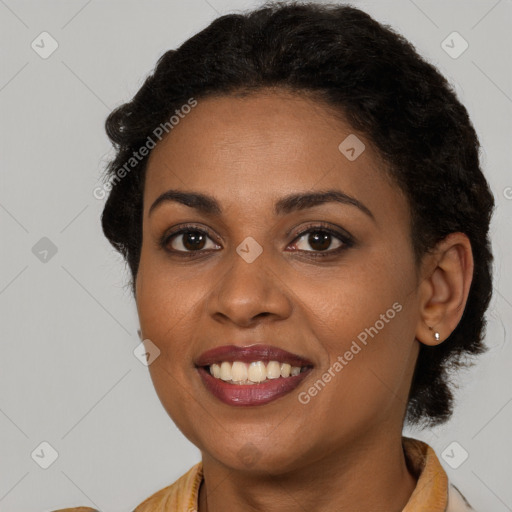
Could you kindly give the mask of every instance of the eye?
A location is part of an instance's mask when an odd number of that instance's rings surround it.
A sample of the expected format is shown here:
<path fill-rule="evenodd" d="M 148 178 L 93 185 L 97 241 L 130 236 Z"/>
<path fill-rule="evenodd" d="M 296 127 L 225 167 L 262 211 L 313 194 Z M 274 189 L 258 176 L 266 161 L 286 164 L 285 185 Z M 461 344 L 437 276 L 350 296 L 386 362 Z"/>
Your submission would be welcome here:
<path fill-rule="evenodd" d="M 201 252 L 205 250 L 217 249 L 221 247 L 211 239 L 207 231 L 192 226 L 190 227 L 183 227 L 179 230 L 169 234 L 164 235 L 161 241 L 161 245 L 170 252 L 181 253 L 188 253 Z M 210 246 L 208 246 L 208 242 L 210 242 Z"/>
<path fill-rule="evenodd" d="M 353 245 L 352 239 L 347 235 L 322 225 L 310 226 L 307 230 L 299 233 L 295 239 L 293 246 L 295 246 L 295 250 L 311 253 L 311 256 L 326 256 L 336 254 Z M 307 249 L 308 245 L 312 250 Z"/>
<path fill-rule="evenodd" d="M 332 228 L 325 225 L 315 225 L 309 227 L 296 235 L 292 246 L 292 251 L 298 251 L 306 253 L 313 257 L 334 255 L 352 246 L 354 242 L 350 236 L 346 233 L 337 231 Z M 158 244 L 167 251 L 182 256 L 193 256 L 198 255 L 203 252 L 208 252 L 212 250 L 217 250 L 222 247 L 211 239 L 212 238 L 207 230 L 193 226 L 182 226 L 180 229 L 164 235 Z M 307 249 L 308 244 L 313 250 Z"/>

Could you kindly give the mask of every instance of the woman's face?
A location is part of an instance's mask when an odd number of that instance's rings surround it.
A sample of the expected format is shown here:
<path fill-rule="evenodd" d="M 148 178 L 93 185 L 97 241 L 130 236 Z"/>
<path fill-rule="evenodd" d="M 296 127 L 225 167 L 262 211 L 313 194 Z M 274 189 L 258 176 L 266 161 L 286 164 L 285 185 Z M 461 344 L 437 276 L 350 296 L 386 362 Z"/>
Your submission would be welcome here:
<path fill-rule="evenodd" d="M 232 468 L 284 472 L 345 452 L 357 443 L 377 442 L 400 433 L 418 347 L 414 332 L 419 321 L 417 279 L 410 236 L 410 213 L 405 196 L 387 177 L 368 141 L 329 113 L 324 106 L 305 97 L 279 92 L 262 92 L 244 97 L 220 97 L 201 100 L 152 151 L 147 168 L 144 196 L 142 251 L 136 285 L 136 298 L 143 337 L 158 347 L 160 354 L 149 367 L 155 389 L 165 409 L 183 433 L 210 459 Z M 230 384 L 196 367 L 203 352 L 226 345 L 245 347 L 256 344 L 270 345 L 306 359 L 311 365 L 290 384 L 277 375 L 288 357 L 265 351 L 247 356 L 265 362 L 278 359 L 266 384 Z M 170 190 L 209 196 L 218 208 L 205 209 L 160 196 Z M 282 201 L 292 195 L 313 194 L 337 190 L 342 200 Z M 222 354 L 217 362 L 237 360 L 237 356 Z M 184 226 L 192 232 L 170 236 Z M 262 366 L 256 363 L 250 373 L 257 376 Z M 243 366 L 237 365 L 236 376 L 245 375 Z"/>

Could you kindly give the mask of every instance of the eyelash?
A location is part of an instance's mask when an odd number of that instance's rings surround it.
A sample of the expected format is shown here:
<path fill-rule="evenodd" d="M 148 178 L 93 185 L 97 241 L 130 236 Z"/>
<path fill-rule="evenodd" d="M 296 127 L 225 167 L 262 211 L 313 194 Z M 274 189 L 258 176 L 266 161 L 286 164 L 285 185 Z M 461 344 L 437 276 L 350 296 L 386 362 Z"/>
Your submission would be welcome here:
<path fill-rule="evenodd" d="M 327 224 L 319 222 L 305 228 L 294 236 L 292 243 L 296 242 L 306 234 L 313 232 L 327 233 L 336 238 L 343 244 L 338 248 L 325 251 L 306 251 L 298 249 L 296 252 L 306 253 L 313 258 L 322 257 L 335 256 L 354 245 L 354 240 L 348 235 L 333 229 Z M 181 251 L 169 249 L 168 245 L 174 237 L 191 232 L 196 232 L 207 235 L 211 239 L 213 238 L 207 229 L 191 224 L 182 226 L 179 230 L 173 232 L 164 234 L 159 241 L 159 246 L 166 251 L 170 253 L 179 255 L 181 257 L 190 258 L 197 257 L 197 254 L 218 250 L 212 249 L 193 251 Z"/>

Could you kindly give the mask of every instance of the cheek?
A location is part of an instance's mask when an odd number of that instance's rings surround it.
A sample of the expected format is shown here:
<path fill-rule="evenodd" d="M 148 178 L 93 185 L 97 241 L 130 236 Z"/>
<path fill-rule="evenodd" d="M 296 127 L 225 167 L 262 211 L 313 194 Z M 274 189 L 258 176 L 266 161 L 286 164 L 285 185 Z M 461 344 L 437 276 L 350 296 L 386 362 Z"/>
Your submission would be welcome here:
<path fill-rule="evenodd" d="M 198 307 L 206 292 L 205 284 L 196 279 L 192 286 L 189 279 L 185 278 L 186 273 L 180 273 L 178 269 L 172 269 L 161 262 L 158 257 L 148 255 L 143 251 L 141 257 L 137 279 L 136 296 L 137 308 L 143 334 L 147 338 L 152 339 L 161 344 L 160 350 L 167 350 L 171 346 L 175 349 L 180 349 L 179 344 L 172 341 L 180 339 L 180 335 L 193 323 L 198 312 Z"/>
<path fill-rule="evenodd" d="M 205 291 L 193 287 L 187 286 L 187 282 L 179 278 L 179 272 L 167 273 L 165 267 L 156 263 L 153 258 L 147 256 L 142 252 L 136 286 L 136 301 L 141 330 L 145 339 L 149 339 L 160 350 L 160 354 L 148 368 L 157 394 L 168 412 L 179 411 L 179 404 L 186 400 L 187 392 L 187 381 L 190 377 L 187 373 L 192 365 L 192 357 L 191 348 L 193 347 L 194 325 L 197 325 L 198 305 Z M 183 339 L 192 341 L 184 343 Z M 179 422 L 173 415 L 173 420 Z"/>
<path fill-rule="evenodd" d="M 381 413 L 391 405 L 405 407 L 406 398 L 410 376 L 415 360 L 414 328 L 415 322 L 411 291 L 415 285 L 414 268 L 410 262 L 382 251 L 376 258 L 366 258 L 364 264 L 351 264 L 332 272 L 330 279 L 314 279 L 314 286 L 297 283 L 295 289 L 297 296 L 302 297 L 301 312 L 324 354 L 319 377 L 323 382 L 330 381 L 324 386 L 321 381 L 311 393 L 325 396 L 318 401 L 328 406 L 345 421 L 346 406 L 352 415 L 361 417 Z M 325 387 L 331 390 L 324 392 Z"/>
<path fill-rule="evenodd" d="M 394 274 L 384 260 L 377 264 L 351 265 L 344 266 L 329 273 L 306 279 L 297 278 L 293 287 L 294 295 L 298 298 L 297 305 L 301 310 L 301 314 L 308 318 L 307 322 L 315 329 L 316 337 L 323 342 L 330 353 L 343 350 L 347 341 L 359 337 L 364 341 L 366 329 L 373 327 L 377 321 L 377 331 L 389 332 L 391 324 L 396 323 L 397 311 L 401 307 L 392 304 L 402 303 L 409 286 L 407 276 Z"/>
<path fill-rule="evenodd" d="M 192 364 L 191 343 L 182 343 L 193 335 L 194 312 L 197 308 L 196 304 L 202 293 L 186 287 L 186 283 L 179 280 L 176 274 L 166 276 L 164 268 L 153 263 L 142 255 L 137 278 L 136 300 L 141 330 L 145 339 L 151 340 L 160 351 L 159 355 L 148 367 L 155 391 L 165 410 L 176 425 L 193 442 L 198 442 L 187 435 L 194 430 L 190 428 L 190 420 L 183 405 L 189 401 L 191 397 L 189 368 Z"/>

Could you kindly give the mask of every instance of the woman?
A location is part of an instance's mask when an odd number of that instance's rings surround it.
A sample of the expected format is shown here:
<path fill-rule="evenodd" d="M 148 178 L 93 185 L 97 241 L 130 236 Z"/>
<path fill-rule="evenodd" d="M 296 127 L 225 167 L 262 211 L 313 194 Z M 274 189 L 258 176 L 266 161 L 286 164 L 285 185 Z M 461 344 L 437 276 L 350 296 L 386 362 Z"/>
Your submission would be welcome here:
<path fill-rule="evenodd" d="M 484 314 L 491 296 L 491 256 L 488 231 L 494 200 L 479 166 L 477 137 L 468 115 L 446 80 L 399 35 L 354 7 L 288 3 L 267 5 L 246 15 L 225 15 L 161 59 L 133 100 L 113 111 L 105 126 L 117 152 L 109 167 L 110 192 L 102 218 L 104 233 L 129 264 L 150 373 L 161 403 L 185 436 L 200 449 L 203 459 L 175 483 L 159 491 L 135 508 L 135 512 L 248 510 L 381 511 L 453 511 L 473 510 L 448 479 L 434 451 L 425 443 L 401 436 L 404 422 L 429 427 L 449 420 L 454 405 L 448 375 L 470 357 L 483 352 Z"/>

